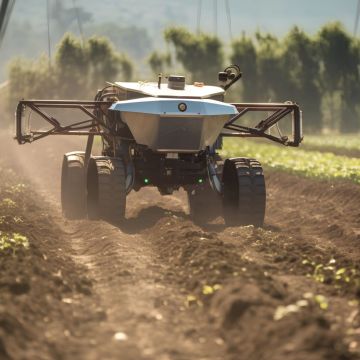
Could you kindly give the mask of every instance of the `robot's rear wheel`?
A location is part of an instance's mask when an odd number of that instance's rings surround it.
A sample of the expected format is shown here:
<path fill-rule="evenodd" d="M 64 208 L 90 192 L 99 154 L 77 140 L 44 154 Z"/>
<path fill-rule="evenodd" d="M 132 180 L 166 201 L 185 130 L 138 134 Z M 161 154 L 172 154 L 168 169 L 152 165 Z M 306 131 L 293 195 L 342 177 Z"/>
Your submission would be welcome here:
<path fill-rule="evenodd" d="M 85 181 L 84 152 L 71 152 L 64 155 L 62 166 L 61 187 L 61 197 L 62 211 L 64 216 L 69 219 L 80 219 L 86 217 L 86 200 Z"/>
<path fill-rule="evenodd" d="M 262 226 L 264 222 L 266 202 L 266 192 L 265 181 L 262 168 L 258 160 L 245 158 L 235 158 L 233 159 L 227 159 L 224 164 L 223 176 L 222 180 L 223 184 L 223 215 L 226 224 L 230 226 L 249 225 Z"/>
<path fill-rule="evenodd" d="M 103 156 L 90 158 L 87 174 L 87 206 L 89 218 L 94 219 L 100 218 L 109 221 L 119 221 L 125 218 L 126 200 L 126 168 L 122 159 Z"/>

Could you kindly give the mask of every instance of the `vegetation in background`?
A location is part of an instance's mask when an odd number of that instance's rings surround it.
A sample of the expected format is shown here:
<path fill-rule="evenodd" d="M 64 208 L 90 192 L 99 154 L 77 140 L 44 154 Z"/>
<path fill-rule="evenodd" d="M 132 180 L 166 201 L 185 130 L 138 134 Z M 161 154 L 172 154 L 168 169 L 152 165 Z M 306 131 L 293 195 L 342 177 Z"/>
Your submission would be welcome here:
<path fill-rule="evenodd" d="M 165 31 L 165 40 L 169 43 L 173 45 L 177 60 L 180 62 L 187 73 L 191 74 L 192 80 L 193 81 L 212 83 L 216 83 L 218 72 L 222 70 L 224 66 L 224 55 L 221 41 L 217 37 L 203 33 L 196 35 L 183 28 L 177 27 L 170 28 Z"/>
<path fill-rule="evenodd" d="M 336 127 L 345 132 L 357 131 L 360 127 L 359 120 L 360 78 L 360 42 L 347 34 L 339 23 L 325 25 L 318 34 L 319 59 L 321 61 L 322 69 L 319 83 L 323 94 L 329 97 L 328 106 L 330 110 L 330 114 L 329 118 L 331 127 Z M 338 99 L 338 109 L 333 109 L 336 104 L 336 99 Z M 339 119 L 334 118 L 335 113 L 338 113 Z"/>
<path fill-rule="evenodd" d="M 50 11 L 52 28 L 51 29 L 52 42 L 59 42 L 65 33 L 70 29 L 75 33 L 86 37 L 95 36 L 102 36 L 108 38 L 115 48 L 127 53 L 128 55 L 137 59 L 144 59 L 152 49 L 152 42 L 147 30 L 143 28 L 133 25 L 127 26 L 120 22 L 104 22 L 100 23 L 94 22 L 96 15 L 89 12 L 81 6 L 74 6 L 74 3 L 68 5 L 62 0 L 55 0 L 50 1 L 51 7 Z"/>
<path fill-rule="evenodd" d="M 261 143 L 248 140 L 226 139 L 224 142 L 224 149 L 221 154 L 225 157 L 243 156 L 244 155 L 258 159 L 264 166 L 278 170 L 313 178 L 336 180 L 347 180 L 355 183 L 360 184 L 360 159 L 334 155 L 335 154 L 312 151 L 308 151 L 281 146 Z"/>
<path fill-rule="evenodd" d="M 136 26 L 125 26 L 114 23 L 106 23 L 94 24 L 90 23 L 84 25 L 84 34 L 85 38 L 93 37 L 106 37 L 111 41 L 112 45 L 117 52 L 126 53 L 137 65 L 141 65 L 143 60 L 148 57 L 149 53 L 153 50 L 153 43 L 146 29 Z M 1 49 L 0 68 L 0 81 L 8 77 L 6 71 L 6 64 L 12 59 L 13 53 L 21 57 L 32 59 L 40 56 L 38 54 L 47 52 L 47 40 L 44 32 L 28 23 L 20 23 L 13 19 L 13 26 L 10 26 Z M 56 51 L 56 46 L 61 40 L 64 33 L 56 30 L 57 26 L 53 25 L 51 36 L 52 56 Z M 67 31 L 78 35 L 79 33 L 77 26 L 73 24 L 67 28 Z"/>
<path fill-rule="evenodd" d="M 126 81 L 132 79 L 133 67 L 131 62 L 124 54 L 116 52 L 109 41 L 104 38 L 95 37 L 89 38 L 82 46 L 81 41 L 68 33 L 60 43 L 58 47 L 53 61 L 50 65 L 47 57 L 43 56 L 39 59 L 35 61 L 16 59 L 11 62 L 9 68 L 9 109 L 11 113 L 15 107 L 18 100 L 22 98 L 48 98 L 52 99 L 71 98 L 80 98 L 89 99 L 93 98 L 98 88 L 102 88 L 107 80 L 122 79 Z"/>
<path fill-rule="evenodd" d="M 352 135 L 348 134 L 346 135 L 330 135 L 332 136 L 327 135 L 317 136 L 319 135 L 313 136 L 306 136 L 305 144 L 310 145 L 314 147 L 320 147 L 318 148 L 326 147 L 330 148 L 331 147 L 338 149 L 357 150 L 360 152 L 360 134 Z"/>
<path fill-rule="evenodd" d="M 245 102 L 257 102 L 294 100 L 300 104 L 304 113 L 305 123 L 305 128 L 310 131 L 318 132 L 325 128 L 336 130 L 346 133 L 360 131 L 360 41 L 349 35 L 340 23 L 329 23 L 322 27 L 314 37 L 309 35 L 296 26 L 283 38 L 279 38 L 270 33 L 257 32 L 253 38 L 243 34 L 231 44 L 230 62 L 239 64 L 243 71 L 241 90 L 236 96 Z M 196 35 L 183 28 L 170 28 L 165 31 L 165 38 L 167 42 L 173 45 L 175 56 L 194 81 L 216 82 L 215 76 L 225 63 L 223 51 L 223 45 L 218 38 L 205 34 Z M 159 69 L 164 64 L 160 61 Z"/>
<path fill-rule="evenodd" d="M 305 127 L 309 130 L 319 131 L 324 127 L 345 132 L 360 131 L 360 110 L 359 106 L 360 92 L 360 42 L 349 35 L 339 23 L 331 23 L 326 25 L 314 36 L 310 36 L 295 26 L 284 39 L 279 39 L 270 34 L 257 33 L 254 39 L 244 35 L 232 43 L 232 50 L 231 61 L 240 64 L 244 72 L 242 93 L 244 101 L 275 101 L 296 100 L 304 111 Z"/>
<path fill-rule="evenodd" d="M 230 52 L 226 60 L 223 43 L 215 36 L 203 33 L 195 34 L 184 28 L 175 27 L 167 29 L 164 34 L 165 40 L 170 46 L 170 51 L 166 53 L 154 51 L 148 56 L 147 62 L 153 74 L 163 73 L 168 74 L 180 65 L 185 71 L 189 81 L 201 81 L 212 84 L 217 84 L 217 73 L 230 63 L 238 63 L 244 74 L 239 86 L 232 88 L 231 96 L 238 101 L 253 102 L 282 101 L 293 100 L 300 104 L 304 117 L 305 131 L 318 133 L 325 128 L 345 133 L 360 132 L 360 40 L 349 35 L 340 23 L 329 23 L 322 27 L 316 35 L 311 36 L 295 26 L 283 39 L 268 33 L 257 32 L 253 37 L 242 34 L 232 42 Z M 36 61 L 31 62 L 18 59 L 11 63 L 9 75 L 11 96 L 9 109 L 12 113 L 15 103 L 21 98 L 60 98 L 69 97 L 92 98 L 96 89 L 102 86 L 104 82 L 116 79 L 129 80 L 133 72 L 133 66 L 126 56 L 114 50 L 109 40 L 92 36 L 83 44 L 71 35 L 67 35 L 58 46 L 51 69 L 47 64 L 47 59 L 43 57 Z M 134 47 L 134 52 L 142 56 L 151 49 L 145 30 L 137 29 L 128 30 L 108 24 L 105 34 L 115 41 L 123 36 L 131 41 L 123 49 Z M 84 21 L 90 21 L 83 12 Z M 136 42 L 131 34 L 140 38 Z"/>
<path fill-rule="evenodd" d="M 171 53 L 161 53 L 157 51 L 153 51 L 150 55 L 148 59 L 148 63 L 150 67 L 153 74 L 157 75 L 161 73 L 168 72 L 172 65 Z"/>
<path fill-rule="evenodd" d="M 97 36 L 103 36 L 109 39 L 113 45 L 115 49 L 118 49 L 126 53 L 137 62 L 140 64 L 140 61 L 147 57 L 149 53 L 153 50 L 153 43 L 147 30 L 137 26 L 125 26 L 109 22 L 111 23 L 104 23 L 97 25 L 88 25 L 84 30 L 86 35 Z"/>

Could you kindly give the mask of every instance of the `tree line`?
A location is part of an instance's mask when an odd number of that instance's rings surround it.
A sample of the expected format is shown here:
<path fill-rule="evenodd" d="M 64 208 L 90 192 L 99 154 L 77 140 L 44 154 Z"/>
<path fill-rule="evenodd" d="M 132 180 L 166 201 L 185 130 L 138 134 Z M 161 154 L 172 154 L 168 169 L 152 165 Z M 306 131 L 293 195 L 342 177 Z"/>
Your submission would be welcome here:
<path fill-rule="evenodd" d="M 261 102 L 294 100 L 300 104 L 306 119 L 305 123 L 308 130 L 319 131 L 324 128 L 334 129 L 343 132 L 349 132 L 360 131 L 360 40 L 348 34 L 340 23 L 330 23 L 323 26 L 316 35 L 310 35 L 296 27 L 292 28 L 285 37 L 280 38 L 268 33 L 257 32 L 254 37 L 243 34 L 232 42 L 229 56 L 225 56 L 223 43 L 216 37 L 205 34 L 195 35 L 185 29 L 179 28 L 168 29 L 165 33 L 165 39 L 173 45 L 176 59 L 181 63 L 186 71 L 190 73 L 195 81 L 201 81 L 214 82 L 217 71 L 226 61 L 240 65 L 243 71 L 242 84 L 235 97 L 244 102 Z"/>
<path fill-rule="evenodd" d="M 242 34 L 231 43 L 230 49 L 226 49 L 224 44 L 219 38 L 205 33 L 195 34 L 183 28 L 168 28 L 163 35 L 170 46 L 168 51 L 164 53 L 155 50 L 148 58 L 148 64 L 154 75 L 158 73 L 169 73 L 181 67 L 190 80 L 216 84 L 218 72 L 230 63 L 239 64 L 243 72 L 241 84 L 233 90 L 230 96 L 232 100 L 248 102 L 258 102 L 294 100 L 299 103 L 304 113 L 305 124 L 308 130 L 319 131 L 325 128 L 348 132 L 360 131 L 360 40 L 348 34 L 340 23 L 330 23 L 323 26 L 316 35 L 310 35 L 295 26 L 282 39 L 270 33 L 257 32 L 254 36 Z M 122 80 L 126 81 L 133 78 L 134 66 L 132 61 L 124 54 L 116 50 L 106 38 L 92 37 L 83 43 L 68 33 L 59 44 L 52 63 L 45 57 L 35 61 L 25 61 L 17 58 L 10 64 L 9 71 L 10 92 L 9 103 L 11 109 L 20 98 L 46 98 L 93 97 L 97 89 L 102 87 L 106 81 Z"/>
<path fill-rule="evenodd" d="M 94 97 L 98 89 L 103 88 L 106 81 L 112 81 L 119 77 L 126 81 L 130 81 L 133 73 L 133 65 L 130 59 L 124 54 L 116 51 L 108 39 L 99 37 L 91 37 L 84 42 L 68 33 L 58 45 L 54 59 L 50 59 L 45 55 L 34 61 L 17 58 L 12 61 L 9 66 L 9 85 L 8 108 L 12 113 L 19 99 L 90 99 Z"/>

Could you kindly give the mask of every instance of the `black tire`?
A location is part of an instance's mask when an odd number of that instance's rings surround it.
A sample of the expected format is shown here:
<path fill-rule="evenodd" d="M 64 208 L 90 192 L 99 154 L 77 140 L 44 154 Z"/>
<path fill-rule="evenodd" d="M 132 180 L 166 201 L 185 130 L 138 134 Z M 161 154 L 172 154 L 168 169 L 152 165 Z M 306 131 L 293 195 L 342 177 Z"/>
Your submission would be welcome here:
<path fill-rule="evenodd" d="M 262 168 L 259 162 L 255 159 L 239 158 L 229 159 L 225 160 L 223 175 L 223 212 L 225 223 L 229 226 L 254 225 L 258 227 L 263 226 L 265 214 L 266 202 L 266 190 L 265 181 Z"/>
<path fill-rule="evenodd" d="M 62 166 L 61 187 L 61 202 L 63 215 L 68 219 L 81 219 L 86 217 L 86 184 L 85 179 L 84 152 L 71 152 L 64 155 Z"/>
<path fill-rule="evenodd" d="M 211 187 L 208 182 L 203 185 L 199 185 L 192 188 L 187 191 L 188 200 L 190 215 L 194 221 L 198 223 L 203 224 L 207 223 L 213 220 L 217 217 L 221 215 L 222 211 L 221 198 Z"/>
<path fill-rule="evenodd" d="M 107 221 L 116 222 L 125 218 L 126 200 L 126 171 L 124 163 L 121 158 L 114 158 L 103 156 L 90 158 L 87 175 L 87 203 L 88 217 L 91 219 L 103 219 Z"/>
<path fill-rule="evenodd" d="M 262 167 L 259 161 L 255 159 L 248 159 L 251 173 L 252 185 L 252 206 L 251 219 L 252 219 L 251 223 L 255 226 L 259 226 L 259 227 L 263 226 L 265 217 L 266 209 L 266 186 L 265 179 Z"/>

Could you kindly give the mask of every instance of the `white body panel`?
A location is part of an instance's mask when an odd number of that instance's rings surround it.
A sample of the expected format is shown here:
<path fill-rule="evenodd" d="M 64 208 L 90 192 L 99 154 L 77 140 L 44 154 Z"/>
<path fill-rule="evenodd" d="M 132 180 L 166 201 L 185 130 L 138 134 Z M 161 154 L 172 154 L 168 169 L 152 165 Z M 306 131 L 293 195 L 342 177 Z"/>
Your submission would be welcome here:
<path fill-rule="evenodd" d="M 111 110 L 120 112 L 121 120 L 127 124 L 137 143 L 148 146 L 152 150 L 160 152 L 197 152 L 213 145 L 220 133 L 225 123 L 231 118 L 238 113 L 235 106 L 214 100 L 204 99 L 189 99 L 167 98 L 159 98 L 149 97 L 117 102 L 111 106 Z M 186 105 L 186 111 L 180 111 L 179 106 L 181 103 Z"/>

